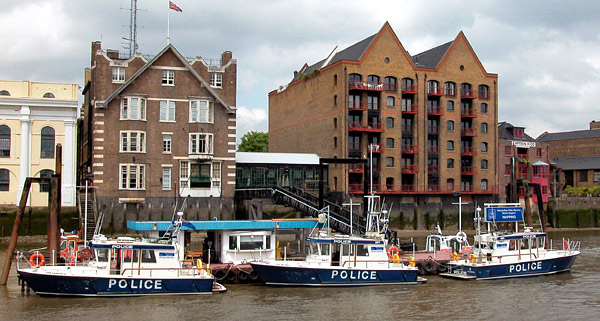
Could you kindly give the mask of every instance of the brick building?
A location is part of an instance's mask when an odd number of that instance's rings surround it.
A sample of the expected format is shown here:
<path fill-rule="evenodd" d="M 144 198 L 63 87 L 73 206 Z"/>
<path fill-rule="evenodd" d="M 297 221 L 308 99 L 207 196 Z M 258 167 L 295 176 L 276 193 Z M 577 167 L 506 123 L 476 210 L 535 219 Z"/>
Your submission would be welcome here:
<path fill-rule="evenodd" d="M 462 31 L 453 40 L 419 54 L 412 56 L 405 50 L 387 21 L 379 32 L 339 52 L 334 49 L 326 58 L 312 65 L 304 65 L 289 84 L 269 93 L 269 151 L 316 153 L 322 157 L 355 158 L 367 157 L 369 144 L 374 146 L 373 171 L 375 190 L 389 198 L 399 197 L 402 203 L 415 204 L 420 196 L 425 196 L 422 203 L 439 204 L 446 200 L 456 201 L 455 197 L 449 198 L 453 192 L 461 192 L 466 201 L 477 199 L 488 201 L 497 193 L 496 135 L 497 123 L 497 75 L 486 72 Z M 332 190 L 361 195 L 367 171 L 362 166 L 348 165 L 329 165 L 329 183 Z"/>
<path fill-rule="evenodd" d="M 499 175 L 499 184 L 500 188 L 499 199 L 500 202 L 506 202 L 508 198 L 509 193 L 508 189 L 514 175 L 514 180 L 524 179 L 532 183 L 539 184 L 542 195 L 543 202 L 548 203 L 550 180 L 550 172 L 549 147 L 547 143 L 537 141 L 525 133 L 525 128 L 516 126 L 506 122 L 501 122 L 498 127 L 498 141 L 499 163 L 500 172 Z M 518 190 L 520 199 L 524 197 L 522 187 Z M 533 201 L 537 202 L 535 189 L 533 189 Z"/>
<path fill-rule="evenodd" d="M 557 179 L 558 191 L 562 191 L 562 189 L 568 185 L 576 187 L 592 187 L 600 184 L 600 122 L 591 121 L 588 130 L 582 130 L 563 132 L 550 133 L 546 132 L 540 135 L 536 140 L 539 142 L 546 142 L 549 146 L 549 152 L 552 162 L 560 173 Z"/>
<path fill-rule="evenodd" d="M 81 131 L 79 174 L 81 180 L 88 172 L 92 174 L 100 209 L 109 209 L 114 212 L 167 213 L 164 218 L 170 218 L 177 197 L 188 197 L 187 205 L 198 209 L 201 219 L 221 215 L 228 217 L 232 212 L 235 184 L 236 82 L 237 64 L 230 51 L 224 52 L 220 60 L 206 60 L 199 57 L 192 59 L 185 58 L 171 45 L 166 46 L 159 54 L 149 60 L 139 54 L 123 59 L 116 50 L 102 50 L 100 42 L 92 42 L 91 69 L 86 70 L 84 113 Z"/>

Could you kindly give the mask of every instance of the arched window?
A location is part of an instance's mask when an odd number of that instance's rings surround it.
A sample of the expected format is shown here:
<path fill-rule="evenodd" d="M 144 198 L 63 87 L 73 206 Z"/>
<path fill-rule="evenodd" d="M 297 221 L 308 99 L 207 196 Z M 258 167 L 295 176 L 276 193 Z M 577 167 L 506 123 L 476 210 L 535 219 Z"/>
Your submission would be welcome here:
<path fill-rule="evenodd" d="M 454 149 L 454 142 L 452 140 L 448 140 L 450 141 L 447 141 L 447 150 L 449 151 L 453 151 Z"/>
<path fill-rule="evenodd" d="M 481 162 L 481 169 L 488 169 L 488 161 L 486 159 L 482 159 Z"/>
<path fill-rule="evenodd" d="M 447 130 L 450 131 L 454 131 L 454 121 L 450 120 L 448 121 L 447 122 Z"/>
<path fill-rule="evenodd" d="M 41 129 L 41 153 L 40 158 L 54 158 L 55 133 L 53 128 L 48 126 Z"/>
<path fill-rule="evenodd" d="M 5 125 L 1 125 L 0 128 L 0 157 L 10 157 L 11 141 L 11 131 L 9 127 Z"/>
<path fill-rule="evenodd" d="M 394 118 L 390 117 L 387 117 L 386 120 L 386 128 L 394 128 Z"/>
<path fill-rule="evenodd" d="M 445 95 L 448 96 L 456 96 L 456 84 L 452 82 L 446 82 L 444 85 Z"/>
<path fill-rule="evenodd" d="M 10 179 L 10 173 L 8 169 L 0 169 L 0 191 L 9 191 Z"/>
<path fill-rule="evenodd" d="M 483 133 L 487 133 L 488 129 L 488 124 L 484 122 L 485 123 L 481 123 L 481 132 Z"/>
<path fill-rule="evenodd" d="M 350 74 L 349 75 L 349 82 L 357 81 L 361 81 L 362 79 L 362 75 L 354 73 Z"/>
<path fill-rule="evenodd" d="M 413 80 L 410 78 L 403 78 L 402 80 L 401 87 L 402 85 L 401 89 L 402 93 L 416 93 L 416 87 L 417 86 L 413 85 Z"/>
<path fill-rule="evenodd" d="M 367 82 L 370 84 L 376 85 L 379 84 L 380 80 L 380 77 L 376 75 L 369 75 L 367 78 Z"/>
<path fill-rule="evenodd" d="M 437 95 L 441 94 L 440 85 L 439 87 L 439 82 L 434 80 L 430 80 L 429 82 L 428 80 L 427 92 L 428 94 Z"/>
<path fill-rule="evenodd" d="M 487 152 L 488 150 L 488 143 L 486 142 L 482 142 L 481 145 L 481 152 Z"/>
<path fill-rule="evenodd" d="M 386 189 L 389 191 L 394 190 L 394 178 L 392 177 L 387 177 L 386 180 Z"/>
<path fill-rule="evenodd" d="M 479 85 L 478 88 L 478 97 L 481 99 L 489 99 L 489 86 L 485 85 Z"/>
<path fill-rule="evenodd" d="M 447 111 L 454 111 L 454 102 L 452 101 L 447 101 Z"/>
<path fill-rule="evenodd" d="M 45 169 L 40 171 L 40 178 L 51 178 L 53 173 L 53 171 L 49 169 Z M 40 183 L 40 192 L 49 192 L 50 190 L 50 184 L 48 183 Z"/>
<path fill-rule="evenodd" d="M 481 182 L 481 190 L 483 191 L 487 191 L 488 189 L 488 180 L 486 179 L 482 179 Z"/>
<path fill-rule="evenodd" d="M 10 95 L 9 91 L 5 90 L 0 90 L 0 96 L 10 96 Z"/>
<path fill-rule="evenodd" d="M 55 98 L 55 95 L 53 93 L 49 92 L 48 92 L 44 94 L 43 97 L 44 98 Z"/>
<path fill-rule="evenodd" d="M 394 139 L 392 138 L 387 138 L 386 141 L 386 149 L 393 149 L 394 147 Z"/>
<path fill-rule="evenodd" d="M 481 113 L 487 113 L 488 111 L 488 104 L 486 103 L 481 103 Z"/>
<path fill-rule="evenodd" d="M 448 160 L 447 158 L 447 168 L 450 169 L 454 168 L 454 160 L 453 158 L 449 158 Z"/>
<path fill-rule="evenodd" d="M 389 168 L 393 168 L 394 166 L 394 158 L 392 157 L 386 157 L 386 167 Z"/>
<path fill-rule="evenodd" d="M 394 77 L 388 76 L 384 78 L 384 90 L 387 91 L 396 91 L 397 89 L 397 79 Z"/>
<path fill-rule="evenodd" d="M 392 96 L 388 96 L 387 99 L 387 107 L 394 107 L 395 105 L 395 98 Z"/>
<path fill-rule="evenodd" d="M 447 191 L 454 191 L 454 179 L 450 178 L 448 179 L 447 180 Z"/>

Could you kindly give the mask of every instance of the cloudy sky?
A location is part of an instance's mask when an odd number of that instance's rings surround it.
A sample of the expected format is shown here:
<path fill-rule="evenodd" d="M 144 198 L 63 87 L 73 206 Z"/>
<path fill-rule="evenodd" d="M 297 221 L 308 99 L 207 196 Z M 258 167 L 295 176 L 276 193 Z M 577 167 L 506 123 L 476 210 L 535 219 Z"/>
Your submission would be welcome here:
<path fill-rule="evenodd" d="M 587 129 L 589 121 L 600 119 L 600 1 L 500 1 L 354 0 L 304 1 L 282 0 L 225 0 L 219 1 L 197 0 L 173 0 L 184 12 L 170 11 L 171 41 L 185 57 L 219 58 L 223 51 L 230 50 L 238 61 L 238 139 L 249 130 L 267 131 L 268 92 L 288 83 L 292 76 L 304 63 L 312 64 L 326 57 L 336 45 L 343 49 L 377 32 L 387 20 L 404 46 L 412 55 L 454 39 L 460 30 L 464 32 L 487 71 L 499 74 L 499 120 L 527 127 L 526 132 L 534 138 L 545 131 L 551 132 Z M 0 49 L 0 79 L 76 83 L 83 87 L 84 68 L 89 67 L 91 42 L 101 40 L 103 48 L 124 50 L 122 36 L 128 34 L 130 0 L 24 0 L 18 1 L 0 0 L 3 9 L 0 13 L 1 44 Z M 168 0 L 138 0 L 138 35 L 139 53 L 154 55 L 166 46 Z"/>

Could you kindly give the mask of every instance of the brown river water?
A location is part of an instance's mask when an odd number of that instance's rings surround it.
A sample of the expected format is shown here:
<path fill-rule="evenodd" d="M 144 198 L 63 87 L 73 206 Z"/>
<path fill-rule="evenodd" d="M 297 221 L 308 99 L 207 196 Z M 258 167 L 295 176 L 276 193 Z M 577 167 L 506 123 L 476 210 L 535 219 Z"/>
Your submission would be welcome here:
<path fill-rule="evenodd" d="M 229 320 L 466 320 L 600 320 L 600 231 L 581 231 L 562 231 L 549 233 L 555 244 L 561 244 L 562 237 L 581 241 L 581 254 L 575 262 L 570 273 L 532 278 L 484 281 L 462 281 L 429 276 L 426 284 L 400 286 L 384 286 L 349 288 L 280 288 L 254 284 L 227 284 L 228 292 L 208 295 L 123 298 L 46 298 L 21 293 L 13 266 L 8 285 L 0 287 L 0 320 Z M 4 263 L 6 244 L 0 247 L 0 268 Z M 424 238 L 417 238 L 418 245 L 424 244 Z"/>

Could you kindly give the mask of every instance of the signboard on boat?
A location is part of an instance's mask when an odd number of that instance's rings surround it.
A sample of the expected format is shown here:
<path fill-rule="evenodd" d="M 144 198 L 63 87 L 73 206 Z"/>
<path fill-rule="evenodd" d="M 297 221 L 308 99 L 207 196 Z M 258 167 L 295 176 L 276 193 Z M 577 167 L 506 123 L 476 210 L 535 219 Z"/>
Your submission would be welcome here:
<path fill-rule="evenodd" d="M 523 207 L 486 207 L 485 210 L 485 222 L 510 222 L 523 221 Z"/>

